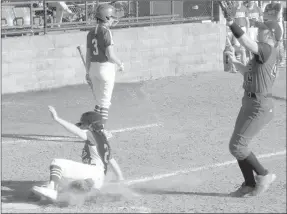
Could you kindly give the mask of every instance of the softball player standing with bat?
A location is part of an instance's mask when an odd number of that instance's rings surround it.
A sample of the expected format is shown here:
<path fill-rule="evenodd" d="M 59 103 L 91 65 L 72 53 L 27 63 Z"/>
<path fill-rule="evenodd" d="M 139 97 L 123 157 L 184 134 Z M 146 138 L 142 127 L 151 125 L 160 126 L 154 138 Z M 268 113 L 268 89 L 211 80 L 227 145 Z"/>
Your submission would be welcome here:
<path fill-rule="evenodd" d="M 97 24 L 95 28 L 90 31 L 87 36 L 86 67 L 87 74 L 86 78 L 88 83 L 90 83 L 93 93 L 95 100 L 95 107 L 94 111 L 100 114 L 103 120 L 103 124 L 107 124 L 109 109 L 110 108 L 112 95 L 115 82 L 116 66 L 118 66 L 120 71 L 124 71 L 124 64 L 119 60 L 114 51 L 114 43 L 110 27 L 115 25 L 118 21 L 115 15 L 115 8 L 110 4 L 101 4 L 97 7 L 96 14 Z"/>
<path fill-rule="evenodd" d="M 231 17 L 229 7 L 223 4 L 228 1 L 219 1 L 220 5 L 223 11 L 229 27 L 232 33 L 245 48 L 253 54 L 252 59 L 245 65 L 237 60 L 233 52 L 229 52 L 229 56 L 231 60 L 244 77 L 243 89 L 245 90 L 242 100 L 242 105 L 236 120 L 234 130 L 229 143 L 229 149 L 231 154 L 236 158 L 244 178 L 244 182 L 241 187 L 231 194 L 232 196 L 241 197 L 246 195 L 251 196 L 256 196 L 266 191 L 276 178 L 276 175 L 267 170 L 259 161 L 249 147 L 252 139 L 262 130 L 265 125 L 271 121 L 274 115 L 274 108 L 272 98 L 272 89 L 277 73 L 277 52 L 275 46 L 282 33 L 277 21 L 266 20 L 262 23 L 257 23 L 258 31 L 258 42 L 254 41 L 235 23 Z M 255 178 L 253 172 L 257 173 Z"/>

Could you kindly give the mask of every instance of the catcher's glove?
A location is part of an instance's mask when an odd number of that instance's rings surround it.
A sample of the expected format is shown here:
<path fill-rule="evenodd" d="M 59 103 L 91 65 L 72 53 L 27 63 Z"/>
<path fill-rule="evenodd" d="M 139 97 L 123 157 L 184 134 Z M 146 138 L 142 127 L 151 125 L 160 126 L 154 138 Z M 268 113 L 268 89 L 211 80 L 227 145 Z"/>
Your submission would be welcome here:
<path fill-rule="evenodd" d="M 70 183 L 69 188 L 71 190 L 74 192 L 81 193 L 85 193 L 90 192 L 93 187 L 94 183 L 95 182 L 91 179 L 86 179 L 84 180 L 77 180 Z"/>
<path fill-rule="evenodd" d="M 221 8 L 223 12 L 223 14 L 227 21 L 231 21 L 233 20 L 232 15 L 233 8 L 236 6 L 234 5 L 233 1 L 229 1 L 227 0 L 225 1 L 218 1 L 219 5 Z"/>

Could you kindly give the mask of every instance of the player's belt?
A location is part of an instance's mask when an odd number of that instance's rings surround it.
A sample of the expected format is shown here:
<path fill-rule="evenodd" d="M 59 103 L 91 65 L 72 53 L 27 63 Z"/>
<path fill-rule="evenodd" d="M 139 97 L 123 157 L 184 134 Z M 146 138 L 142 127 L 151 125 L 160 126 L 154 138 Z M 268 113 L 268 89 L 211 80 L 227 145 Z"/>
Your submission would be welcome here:
<path fill-rule="evenodd" d="M 257 96 L 256 93 L 250 92 L 246 92 L 248 97 L 251 98 L 256 98 L 260 96 L 259 93 Z M 262 96 L 269 97 L 273 96 L 271 95 L 273 94 L 269 93 L 265 95 L 263 93 Z"/>

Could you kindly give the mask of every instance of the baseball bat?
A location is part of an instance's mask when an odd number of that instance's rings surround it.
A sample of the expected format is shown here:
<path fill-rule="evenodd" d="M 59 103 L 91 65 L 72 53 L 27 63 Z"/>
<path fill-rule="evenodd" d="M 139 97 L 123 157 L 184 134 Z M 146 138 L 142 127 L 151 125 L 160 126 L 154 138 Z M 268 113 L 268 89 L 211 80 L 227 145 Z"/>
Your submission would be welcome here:
<path fill-rule="evenodd" d="M 85 67 L 86 73 L 86 78 L 87 82 L 91 89 L 94 88 L 92 86 L 92 82 L 90 81 L 88 81 L 87 77 L 89 76 L 88 73 L 87 69 L 86 68 L 86 64 L 83 53 L 82 52 L 81 47 L 79 46 L 77 46 L 77 48 L 79 52 L 83 63 Z"/>
<path fill-rule="evenodd" d="M 77 46 L 77 48 L 81 57 L 83 63 L 86 69 L 86 64 L 83 53 L 82 52 L 81 47 L 79 46 Z"/>
<path fill-rule="evenodd" d="M 229 40 L 228 36 L 226 36 L 226 44 L 225 48 L 223 52 L 223 57 L 224 71 L 228 72 L 231 71 L 231 65 L 230 60 L 227 54 L 226 55 L 226 51 L 230 49 L 231 46 L 232 48 L 232 45 L 230 39 Z"/>

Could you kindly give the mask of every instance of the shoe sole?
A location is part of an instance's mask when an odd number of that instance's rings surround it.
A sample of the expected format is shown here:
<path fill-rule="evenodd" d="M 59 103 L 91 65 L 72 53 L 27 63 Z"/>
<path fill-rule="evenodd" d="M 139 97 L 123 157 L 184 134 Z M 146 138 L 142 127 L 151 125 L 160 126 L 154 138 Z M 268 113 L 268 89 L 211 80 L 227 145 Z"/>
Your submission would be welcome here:
<path fill-rule="evenodd" d="M 242 194 L 237 193 L 239 194 L 234 193 L 230 193 L 229 196 L 232 197 L 238 198 L 242 198 L 249 195 L 252 191 L 251 189 L 250 191 L 246 193 L 240 193 Z"/>
<path fill-rule="evenodd" d="M 47 196 L 42 193 L 37 191 L 37 190 L 32 189 L 31 191 L 38 196 L 40 196 L 42 200 L 43 198 L 47 199 L 52 202 L 56 202 L 56 199 L 53 199 Z"/>

